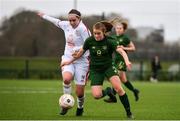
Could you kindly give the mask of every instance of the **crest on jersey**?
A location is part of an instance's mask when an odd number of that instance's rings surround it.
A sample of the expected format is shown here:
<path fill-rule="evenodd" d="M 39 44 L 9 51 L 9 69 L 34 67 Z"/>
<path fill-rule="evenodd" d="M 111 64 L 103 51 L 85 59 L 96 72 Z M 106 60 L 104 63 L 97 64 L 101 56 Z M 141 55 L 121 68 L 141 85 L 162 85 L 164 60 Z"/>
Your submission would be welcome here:
<path fill-rule="evenodd" d="M 119 45 L 119 41 L 116 41 L 117 45 Z"/>
<path fill-rule="evenodd" d="M 101 56 L 101 52 L 102 54 L 101 50 L 97 50 L 97 55 L 100 56 Z"/>
<path fill-rule="evenodd" d="M 95 46 L 92 46 L 92 49 L 95 49 Z"/>
<path fill-rule="evenodd" d="M 103 50 L 107 50 L 107 46 L 103 46 L 103 48 L 102 46 Z"/>
<path fill-rule="evenodd" d="M 122 42 L 123 40 L 124 39 L 119 39 L 119 42 Z"/>

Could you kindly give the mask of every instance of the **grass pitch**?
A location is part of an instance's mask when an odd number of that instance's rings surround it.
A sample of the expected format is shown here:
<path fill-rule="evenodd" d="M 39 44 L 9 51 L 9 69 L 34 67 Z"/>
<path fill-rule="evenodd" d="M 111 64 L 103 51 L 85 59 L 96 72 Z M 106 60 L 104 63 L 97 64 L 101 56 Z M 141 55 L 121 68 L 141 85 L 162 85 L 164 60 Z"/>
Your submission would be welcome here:
<path fill-rule="evenodd" d="M 75 117 L 76 105 L 68 111 L 67 115 L 63 116 L 59 115 L 59 109 L 58 100 L 62 92 L 62 81 L 54 80 L 0 80 L 0 120 L 27 120 L 31 119 L 32 120 L 125 120 L 126 118 L 125 112 L 123 106 L 118 99 L 118 103 L 109 104 L 105 103 L 102 99 L 98 100 L 93 99 L 90 88 L 89 83 L 87 84 L 86 89 L 86 99 L 84 107 L 84 113 L 82 117 Z M 140 90 L 140 100 L 136 103 L 132 92 L 125 88 L 128 95 L 130 101 L 133 114 L 137 120 L 180 120 L 180 83 L 168 82 L 170 83 L 161 83 L 137 82 L 132 82 L 134 86 Z M 105 82 L 103 87 L 109 86 L 109 82 Z"/>

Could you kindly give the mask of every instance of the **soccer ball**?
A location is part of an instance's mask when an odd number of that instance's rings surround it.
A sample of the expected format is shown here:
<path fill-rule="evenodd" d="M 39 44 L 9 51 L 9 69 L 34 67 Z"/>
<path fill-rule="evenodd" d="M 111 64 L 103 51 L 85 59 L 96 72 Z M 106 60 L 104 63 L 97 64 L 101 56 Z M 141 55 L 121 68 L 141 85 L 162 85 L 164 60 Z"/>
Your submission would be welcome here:
<path fill-rule="evenodd" d="M 73 107 L 75 102 L 74 97 L 72 95 L 68 94 L 63 94 L 59 99 L 59 103 L 60 107 L 64 108 L 68 108 L 69 109 Z"/>

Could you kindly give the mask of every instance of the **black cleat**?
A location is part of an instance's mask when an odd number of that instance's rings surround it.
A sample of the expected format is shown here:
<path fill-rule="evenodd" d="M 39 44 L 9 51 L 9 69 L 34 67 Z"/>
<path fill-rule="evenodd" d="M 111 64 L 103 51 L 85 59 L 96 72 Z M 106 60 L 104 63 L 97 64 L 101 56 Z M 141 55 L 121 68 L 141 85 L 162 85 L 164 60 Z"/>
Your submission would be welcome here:
<path fill-rule="evenodd" d="M 113 90 L 109 87 L 107 87 L 106 90 L 107 90 L 107 94 L 109 97 L 109 99 L 104 99 L 105 102 L 110 103 L 116 103 L 117 101 L 117 99 L 113 92 Z"/>
<path fill-rule="evenodd" d="M 115 100 L 114 100 L 110 98 L 106 99 L 104 99 L 104 102 L 111 103 L 117 103 L 117 99 Z"/>
<path fill-rule="evenodd" d="M 82 116 L 83 112 L 83 108 L 77 108 L 76 112 L 76 116 Z"/>
<path fill-rule="evenodd" d="M 127 113 L 127 119 L 130 120 L 135 119 L 133 115 L 131 114 L 133 113 L 129 113 L 128 115 Z"/>
<path fill-rule="evenodd" d="M 139 90 L 138 89 L 134 89 L 134 91 L 135 101 L 138 101 L 139 99 Z"/>
<path fill-rule="evenodd" d="M 64 115 L 68 112 L 68 108 L 62 108 L 60 114 L 60 115 Z"/>

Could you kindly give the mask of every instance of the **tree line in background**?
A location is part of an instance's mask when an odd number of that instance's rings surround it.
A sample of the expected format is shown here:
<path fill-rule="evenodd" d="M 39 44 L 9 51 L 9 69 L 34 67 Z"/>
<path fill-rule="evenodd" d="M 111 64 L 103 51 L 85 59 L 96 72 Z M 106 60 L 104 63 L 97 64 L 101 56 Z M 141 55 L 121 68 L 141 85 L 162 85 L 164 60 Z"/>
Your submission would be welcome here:
<path fill-rule="evenodd" d="M 59 57 L 63 54 L 65 42 L 64 34 L 62 30 L 58 28 L 49 22 L 46 21 L 37 16 L 35 12 L 31 11 L 22 11 L 6 19 L 5 18 L 0 27 L 0 57 L 15 57 L 19 56 L 32 57 L 55 57 L 59 56 Z M 180 60 L 180 46 L 178 42 L 172 44 L 168 44 L 164 43 L 163 35 L 159 34 L 158 32 L 154 31 L 144 39 L 140 41 L 136 28 L 129 27 L 127 33 L 136 46 L 136 52 L 130 54 L 130 58 L 133 58 L 133 60 L 144 60 L 144 59 L 148 60 L 157 53 L 161 59 L 166 60 Z M 105 18 L 104 14 L 100 15 L 94 15 L 82 17 L 84 22 L 92 32 L 92 26 L 97 22 L 103 20 L 112 18 L 117 16 L 118 14 L 111 13 Z M 60 16 L 61 21 L 67 18 L 66 17 Z"/>

